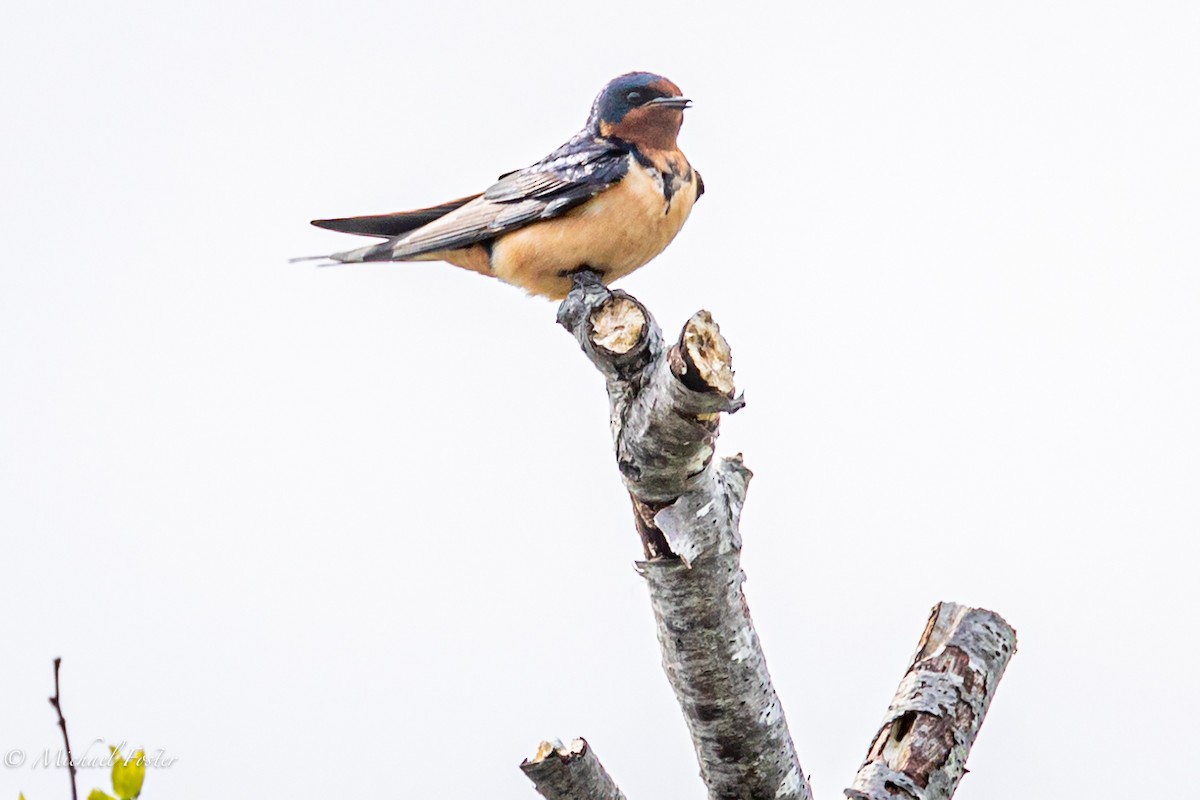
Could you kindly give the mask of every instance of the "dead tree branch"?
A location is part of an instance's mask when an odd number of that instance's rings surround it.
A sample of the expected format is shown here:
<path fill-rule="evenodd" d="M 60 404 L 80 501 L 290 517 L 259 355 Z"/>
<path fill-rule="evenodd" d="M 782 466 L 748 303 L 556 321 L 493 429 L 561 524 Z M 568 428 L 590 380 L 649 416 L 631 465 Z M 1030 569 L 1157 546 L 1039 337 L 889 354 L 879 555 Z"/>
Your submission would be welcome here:
<path fill-rule="evenodd" d="M 647 582 L 666 674 L 689 727 L 710 800 L 811 800 L 811 789 L 802 770 L 742 592 L 740 514 L 751 474 L 739 456 L 714 461 L 720 412 L 734 413 L 744 404 L 735 389 L 729 346 L 707 311 L 692 316 L 675 342 L 668 344 L 648 310 L 632 296 L 605 288 L 595 274 L 584 272 L 560 307 L 558 318 L 606 380 L 616 461 L 633 503 L 635 521 L 647 558 L 636 566 Z M 958 784 L 971 746 L 1015 646 L 1015 632 L 995 613 L 944 602 L 935 608 L 913 658 L 852 787 L 844 792 L 852 800 L 949 800 Z M 619 791 L 581 739 L 568 748 L 545 745 L 522 768 L 547 799 L 621 798 Z"/>
<path fill-rule="evenodd" d="M 533 758 L 521 763 L 521 769 L 534 784 L 537 791 L 547 800 L 626 800 L 621 792 L 584 739 L 578 738 L 565 747 L 560 743 L 542 742 Z"/>
<path fill-rule="evenodd" d="M 846 796 L 852 800 L 949 800 L 964 773 L 966 760 L 1004 671 L 1016 648 L 1016 634 L 1012 627 L 994 612 L 941 602 L 933 610 L 906 674 L 902 679 L 865 760 Z"/>
<path fill-rule="evenodd" d="M 750 474 L 739 457 L 714 461 L 720 412 L 734 412 L 744 404 L 735 391 L 729 347 L 707 311 L 692 316 L 676 341 L 668 345 L 649 312 L 635 298 L 585 279 L 580 281 L 559 308 L 559 322 L 571 332 L 607 382 L 612 430 L 619 469 L 630 493 L 647 558 L 637 566 L 649 587 L 665 669 L 687 722 L 710 798 L 778 798 L 782 800 L 810 800 L 810 794 L 743 595 L 738 522 Z"/>

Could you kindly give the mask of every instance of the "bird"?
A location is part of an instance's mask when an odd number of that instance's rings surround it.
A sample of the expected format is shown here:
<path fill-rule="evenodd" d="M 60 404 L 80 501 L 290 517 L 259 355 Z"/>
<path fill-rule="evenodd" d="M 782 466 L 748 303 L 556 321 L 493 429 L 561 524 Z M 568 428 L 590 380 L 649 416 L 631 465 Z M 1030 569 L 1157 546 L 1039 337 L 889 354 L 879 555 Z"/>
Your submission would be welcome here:
<path fill-rule="evenodd" d="M 661 253 L 679 232 L 704 189 L 704 181 L 677 146 L 685 109 L 693 106 L 673 81 L 650 72 L 630 72 L 610 80 L 593 101 L 585 126 L 561 146 L 532 165 L 503 174 L 483 192 L 422 209 L 377 215 L 313 220 L 311 224 L 332 231 L 386 238 L 385 242 L 338 253 L 292 260 L 328 259 L 330 264 L 388 261 L 441 261 L 518 286 L 532 295 L 562 300 L 583 272 L 608 284 L 633 272 Z"/>

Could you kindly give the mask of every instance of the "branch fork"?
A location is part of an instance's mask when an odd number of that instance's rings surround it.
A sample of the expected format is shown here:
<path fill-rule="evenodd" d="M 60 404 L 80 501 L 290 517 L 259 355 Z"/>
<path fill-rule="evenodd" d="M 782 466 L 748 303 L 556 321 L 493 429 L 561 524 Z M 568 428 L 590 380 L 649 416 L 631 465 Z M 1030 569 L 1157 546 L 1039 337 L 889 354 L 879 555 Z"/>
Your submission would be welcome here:
<path fill-rule="evenodd" d="M 739 457 L 714 460 L 720 413 L 734 413 L 745 405 L 734 384 L 731 351 L 710 313 L 701 310 L 691 317 L 670 346 L 650 313 L 638 300 L 593 281 L 580 280 L 559 308 L 559 318 L 606 380 L 610 405 L 610 419 L 618 466 L 633 503 L 647 558 L 636 565 L 648 586 L 666 672 L 692 734 L 702 775 L 712 798 L 770 797 L 785 800 L 807 800 L 811 797 L 742 592 L 739 519 L 751 473 Z"/>
<path fill-rule="evenodd" d="M 689 728 L 710 800 L 812 800 L 810 785 L 802 769 L 742 591 L 740 516 L 751 474 L 740 456 L 714 459 L 720 413 L 734 413 L 745 405 L 734 384 L 730 348 L 707 310 L 695 313 L 670 345 L 647 308 L 625 292 L 607 289 L 594 273 L 582 272 L 558 312 L 558 319 L 605 378 L 610 405 L 610 422 L 618 468 L 631 499 L 646 558 L 635 565 L 648 587 L 666 674 Z M 995 613 L 943 602 L 935 607 L 908 669 L 851 787 L 844 792 L 850 800 L 949 800 L 963 775 L 966 758 L 1016 643 L 1014 630 Z M 570 746 L 545 743 L 521 768 L 546 800 L 625 800 L 585 741 L 577 738 Z"/>

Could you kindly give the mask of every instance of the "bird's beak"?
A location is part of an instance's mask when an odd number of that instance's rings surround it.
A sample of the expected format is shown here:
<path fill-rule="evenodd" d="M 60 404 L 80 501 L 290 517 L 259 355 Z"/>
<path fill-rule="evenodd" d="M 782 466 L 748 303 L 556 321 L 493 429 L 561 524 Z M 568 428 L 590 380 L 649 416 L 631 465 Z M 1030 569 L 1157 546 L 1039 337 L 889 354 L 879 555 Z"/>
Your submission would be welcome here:
<path fill-rule="evenodd" d="M 644 105 L 649 106 L 663 107 L 683 110 L 691 107 L 692 103 L 690 99 L 679 97 L 659 97 L 651 100 Z"/>

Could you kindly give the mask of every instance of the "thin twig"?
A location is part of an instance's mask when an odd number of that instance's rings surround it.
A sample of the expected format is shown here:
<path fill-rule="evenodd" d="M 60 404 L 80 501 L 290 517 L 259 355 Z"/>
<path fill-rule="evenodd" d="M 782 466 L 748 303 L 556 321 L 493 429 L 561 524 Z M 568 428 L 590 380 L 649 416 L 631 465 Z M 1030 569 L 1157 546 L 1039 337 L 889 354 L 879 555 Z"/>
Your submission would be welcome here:
<path fill-rule="evenodd" d="M 72 800 L 78 800 L 76 781 L 76 770 L 67 730 L 66 723 L 61 706 L 59 683 L 59 677 L 61 658 L 54 658 L 55 694 L 49 698 L 50 704 L 56 709 L 58 716 L 58 723 L 63 735 L 66 751 L 68 769 L 71 788 L 71 794 Z"/>

